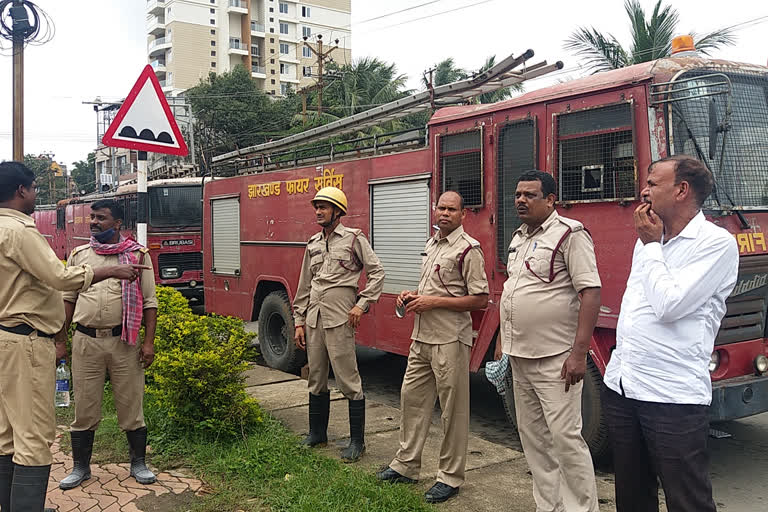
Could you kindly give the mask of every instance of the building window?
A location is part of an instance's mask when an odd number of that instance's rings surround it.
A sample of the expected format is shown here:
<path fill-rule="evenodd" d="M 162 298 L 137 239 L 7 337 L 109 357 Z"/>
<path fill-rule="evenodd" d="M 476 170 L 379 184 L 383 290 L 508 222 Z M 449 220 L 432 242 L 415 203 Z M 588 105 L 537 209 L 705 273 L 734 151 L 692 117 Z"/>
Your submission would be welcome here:
<path fill-rule="evenodd" d="M 286 43 L 280 43 L 279 47 L 280 53 L 280 54 L 287 55 L 288 55 L 289 51 L 289 45 Z"/>
<path fill-rule="evenodd" d="M 211 61 L 213 62 L 211 62 L 211 67 L 214 68 L 216 67 L 216 62 Z"/>
<path fill-rule="evenodd" d="M 302 26 L 302 31 L 303 37 L 309 38 L 310 36 L 311 38 L 311 28 L 309 27 L 304 26 L 303 28 Z"/>
<path fill-rule="evenodd" d="M 269 20 L 270 23 L 273 23 L 274 22 L 274 18 L 272 17 L 270 17 Z"/>
<path fill-rule="evenodd" d="M 274 54 L 275 52 L 274 48 L 271 48 L 270 51 L 271 54 Z"/>
<path fill-rule="evenodd" d="M 310 7 L 306 6 L 302 6 L 302 17 L 309 18 L 310 16 Z"/>
<path fill-rule="evenodd" d="M 312 56 L 312 52 L 310 48 L 306 46 L 303 46 L 302 49 L 302 56 L 306 58 L 311 58 Z"/>
<path fill-rule="evenodd" d="M 251 48 L 251 55 L 254 56 L 258 57 L 260 55 L 260 51 L 259 46 L 255 45 L 252 45 Z"/>
<path fill-rule="evenodd" d="M 215 19 L 210 19 L 210 23 L 211 25 L 215 25 L 216 23 Z"/>
<path fill-rule="evenodd" d="M 273 13 L 274 12 L 274 8 L 272 7 L 270 7 L 269 10 L 270 13 Z"/>
<path fill-rule="evenodd" d="M 212 40 L 211 42 L 211 46 L 216 46 L 216 42 Z"/>
<path fill-rule="evenodd" d="M 270 43 L 274 43 L 275 41 L 275 39 L 274 38 L 270 38 Z"/>
<path fill-rule="evenodd" d="M 311 77 L 312 75 L 311 67 L 309 66 L 303 66 L 302 69 L 302 75 L 305 77 Z"/>
<path fill-rule="evenodd" d="M 269 73 L 274 75 L 275 73 L 275 69 L 271 69 L 270 71 L 271 72 Z"/>
<path fill-rule="evenodd" d="M 281 90 L 281 95 L 285 96 L 286 95 L 287 95 L 290 90 L 290 85 L 288 84 L 282 83 L 280 84 Z"/>
<path fill-rule="evenodd" d="M 271 79 L 271 84 L 275 84 L 276 83 L 275 79 Z M 274 91 L 273 92 L 274 94 Z"/>
<path fill-rule="evenodd" d="M 279 24 L 280 34 L 288 34 L 288 24 L 286 23 L 281 23 Z"/>
<path fill-rule="evenodd" d="M 282 14 L 288 14 L 288 5 L 289 4 L 280 2 L 279 5 L 279 12 Z"/>
<path fill-rule="evenodd" d="M 274 33 L 274 28 L 271 28 L 269 29 L 270 33 Z"/>
<path fill-rule="evenodd" d="M 441 190 L 446 191 L 450 190 L 457 191 L 464 199 L 466 207 L 482 207 L 483 201 L 482 138 L 480 129 L 467 132 L 440 136 L 440 176 Z"/>
<path fill-rule="evenodd" d="M 603 107 L 556 115 L 557 141 L 559 198 L 563 201 L 578 200 L 607 200 L 630 199 L 636 197 L 635 162 L 633 139 L 631 103 L 623 103 Z"/>
<path fill-rule="evenodd" d="M 211 56 L 214 57 L 216 56 L 216 51 L 211 51 Z"/>
<path fill-rule="evenodd" d="M 211 35 L 215 35 L 216 34 L 216 30 L 215 29 L 211 29 L 210 31 Z"/>
<path fill-rule="evenodd" d="M 286 65 L 284 63 L 280 63 L 280 74 L 286 74 Z"/>
<path fill-rule="evenodd" d="M 210 14 L 215 14 L 215 10 L 214 8 L 210 8 Z"/>

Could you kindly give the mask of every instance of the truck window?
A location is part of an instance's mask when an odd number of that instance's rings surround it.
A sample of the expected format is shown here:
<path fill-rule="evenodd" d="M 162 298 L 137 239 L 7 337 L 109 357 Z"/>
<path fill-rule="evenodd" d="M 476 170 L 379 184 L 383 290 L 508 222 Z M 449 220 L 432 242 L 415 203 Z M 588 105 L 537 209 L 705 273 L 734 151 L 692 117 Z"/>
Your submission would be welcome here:
<path fill-rule="evenodd" d="M 481 207 L 483 203 L 482 144 L 482 133 L 480 129 L 467 132 L 440 136 L 440 166 L 442 191 L 452 190 L 460 193 L 464 199 L 465 207 Z"/>
<path fill-rule="evenodd" d="M 536 168 L 536 150 L 535 119 L 527 119 L 505 125 L 500 128 L 498 138 L 497 171 L 497 254 L 499 262 L 506 266 L 508 253 L 508 248 L 513 233 L 521 224 L 515 208 L 515 194 L 517 182 L 521 174 L 525 171 Z"/>
<path fill-rule="evenodd" d="M 560 201 L 609 200 L 632 199 L 636 196 L 635 162 L 631 103 L 627 102 L 603 107 L 556 115 L 557 133 L 557 148 L 559 195 Z"/>
<path fill-rule="evenodd" d="M 56 226 L 57 230 L 64 230 L 66 221 L 66 211 L 64 206 L 62 206 L 57 208 L 56 213 L 56 220 L 57 218 Z"/>

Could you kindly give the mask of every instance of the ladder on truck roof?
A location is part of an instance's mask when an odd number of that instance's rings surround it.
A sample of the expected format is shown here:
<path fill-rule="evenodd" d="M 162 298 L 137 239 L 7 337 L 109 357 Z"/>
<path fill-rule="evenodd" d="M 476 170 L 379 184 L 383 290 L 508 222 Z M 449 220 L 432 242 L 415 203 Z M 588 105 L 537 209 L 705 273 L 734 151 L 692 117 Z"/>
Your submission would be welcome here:
<path fill-rule="evenodd" d="M 255 155 L 284 150 L 297 145 L 315 142 L 334 136 L 359 131 L 381 123 L 401 118 L 431 108 L 458 104 L 482 94 L 511 86 L 562 68 L 564 64 L 560 61 L 550 65 L 544 61 L 525 67 L 521 70 L 515 71 L 516 67 L 526 63 L 535 53 L 530 49 L 519 56 L 511 55 L 487 70 L 470 78 L 444 85 L 405 97 L 297 134 L 273 141 L 243 148 L 213 157 L 212 164 L 232 163 L 247 155 Z"/>

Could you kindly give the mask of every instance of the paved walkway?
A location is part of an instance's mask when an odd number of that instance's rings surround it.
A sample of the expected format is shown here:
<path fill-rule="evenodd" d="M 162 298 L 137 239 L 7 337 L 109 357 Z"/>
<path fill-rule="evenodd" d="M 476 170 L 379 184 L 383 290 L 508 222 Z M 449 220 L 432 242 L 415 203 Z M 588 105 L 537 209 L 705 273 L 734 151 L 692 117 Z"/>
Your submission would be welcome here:
<path fill-rule="evenodd" d="M 60 447 L 61 431 L 52 447 L 53 461 L 48 489 L 46 507 L 57 509 L 60 512 L 132 512 L 143 511 L 138 502 L 140 498 L 152 494 L 156 497 L 171 493 L 177 495 L 187 492 L 197 493 L 201 490 L 202 482 L 174 471 L 159 473 L 157 483 L 150 485 L 138 484 L 129 474 L 129 464 L 125 463 L 117 464 L 91 465 L 92 477 L 77 488 L 65 491 L 59 489 L 58 482 L 70 472 L 73 466 L 71 455 L 62 451 Z"/>

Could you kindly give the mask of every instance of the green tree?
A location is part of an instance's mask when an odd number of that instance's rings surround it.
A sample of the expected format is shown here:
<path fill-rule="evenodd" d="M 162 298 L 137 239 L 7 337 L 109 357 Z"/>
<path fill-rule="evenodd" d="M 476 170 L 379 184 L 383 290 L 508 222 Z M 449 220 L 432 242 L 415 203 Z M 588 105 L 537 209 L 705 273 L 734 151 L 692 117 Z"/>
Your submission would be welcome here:
<path fill-rule="evenodd" d="M 72 163 L 73 168 L 70 173 L 71 178 L 74 182 L 78 193 L 83 193 L 87 194 L 95 191 L 96 187 L 95 174 L 95 152 L 90 152 L 85 161 L 82 160 Z"/>
<path fill-rule="evenodd" d="M 524 88 L 522 84 L 515 84 L 513 86 L 495 90 L 480 95 L 476 98 L 478 103 L 485 104 L 493 103 L 505 100 L 511 97 L 513 91 L 518 92 L 522 92 Z M 495 55 L 491 55 L 486 60 L 479 70 L 480 73 L 484 72 L 496 65 Z"/>
<path fill-rule="evenodd" d="M 613 34 L 601 32 L 593 27 L 580 27 L 565 41 L 564 48 L 584 58 L 588 67 L 596 72 L 619 68 L 668 56 L 671 50 L 672 40 L 676 34 L 679 17 L 678 11 L 669 5 L 662 7 L 662 0 L 658 0 L 649 19 L 638 0 L 625 0 L 624 7 L 630 22 L 631 44 L 626 49 Z M 700 37 L 693 33 L 696 48 L 704 55 L 709 55 L 712 51 L 734 44 L 736 40 L 733 29 L 723 28 Z"/>
<path fill-rule="evenodd" d="M 67 197 L 66 188 L 65 177 L 56 177 L 51 169 L 52 160 L 49 156 L 43 155 L 39 156 L 28 154 L 24 156 L 24 163 L 36 176 L 35 181 L 38 189 L 37 200 L 37 204 L 54 204 L 58 201 Z"/>
<path fill-rule="evenodd" d="M 449 57 L 435 65 L 431 72 L 432 85 L 435 87 L 451 83 L 468 78 L 469 75 L 467 71 L 460 67 L 456 66 L 454 59 Z M 429 82 L 430 74 L 426 72 L 422 78 L 422 84 L 425 88 L 429 86 Z"/>

